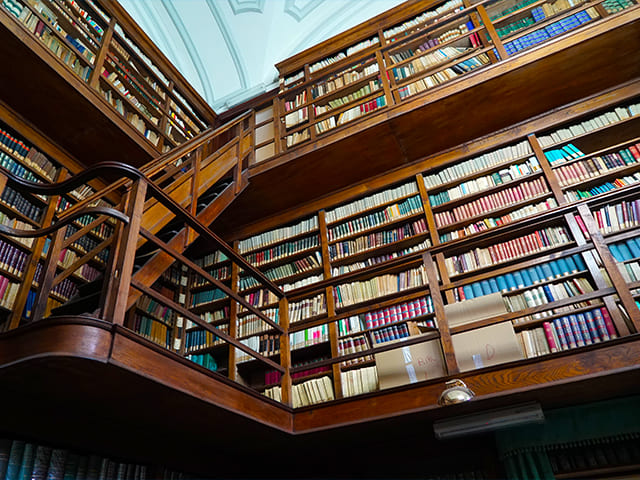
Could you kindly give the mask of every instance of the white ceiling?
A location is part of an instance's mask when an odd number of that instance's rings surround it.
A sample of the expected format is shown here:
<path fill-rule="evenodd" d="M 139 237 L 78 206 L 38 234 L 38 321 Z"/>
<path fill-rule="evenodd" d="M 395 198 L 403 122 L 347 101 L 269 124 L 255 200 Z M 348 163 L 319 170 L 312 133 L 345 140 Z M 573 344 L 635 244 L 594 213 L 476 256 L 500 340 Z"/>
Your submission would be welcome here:
<path fill-rule="evenodd" d="M 399 4 L 402 0 L 119 0 L 121 4 L 217 113 L 221 113 L 231 107 L 256 96 L 276 86 L 277 74 L 275 64 L 297 53 Z"/>

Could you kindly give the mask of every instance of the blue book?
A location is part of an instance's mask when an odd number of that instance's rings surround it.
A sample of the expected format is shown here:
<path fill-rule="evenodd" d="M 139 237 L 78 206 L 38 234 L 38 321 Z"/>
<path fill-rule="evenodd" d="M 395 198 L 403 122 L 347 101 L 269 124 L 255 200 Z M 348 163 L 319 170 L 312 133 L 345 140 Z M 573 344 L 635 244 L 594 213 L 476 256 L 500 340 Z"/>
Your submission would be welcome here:
<path fill-rule="evenodd" d="M 575 337 L 577 346 L 585 346 L 586 342 L 576 316 L 572 314 L 569 315 L 569 320 L 572 331 Z"/>
<path fill-rule="evenodd" d="M 626 243 L 622 242 L 621 242 L 617 244 L 617 247 L 621 256 L 624 259 L 621 261 L 633 259 L 634 257 Z"/>
<path fill-rule="evenodd" d="M 529 276 L 534 284 L 538 283 L 541 280 L 538 273 L 537 269 L 534 267 L 529 267 L 527 270 Z"/>
<path fill-rule="evenodd" d="M 512 273 L 507 273 L 505 276 L 506 283 L 508 288 L 508 290 L 513 290 L 517 289 L 517 284 L 514 277 Z"/>
<path fill-rule="evenodd" d="M 472 285 L 472 286 L 474 297 L 480 297 L 484 295 L 481 287 L 479 283 L 480 282 L 474 282 Z"/>
<path fill-rule="evenodd" d="M 488 295 L 492 293 L 493 293 L 490 286 L 488 281 L 486 280 L 482 280 L 480 283 L 481 288 L 483 293 L 483 295 Z"/>
<path fill-rule="evenodd" d="M 563 274 L 562 273 L 556 261 L 552 261 L 548 263 L 552 272 L 553 277 L 555 277 L 556 278 L 561 276 Z"/>
<path fill-rule="evenodd" d="M 571 272 L 571 270 L 567 262 L 564 258 L 561 258 L 557 260 L 557 262 L 559 267 L 562 275 L 565 275 Z"/>
<path fill-rule="evenodd" d="M 31 480 L 35 456 L 36 445 L 30 443 L 26 443 L 25 446 L 22 460 L 18 476 L 19 480 Z"/>
<path fill-rule="evenodd" d="M 497 282 L 495 278 L 490 278 L 489 281 L 489 283 L 491 290 L 492 293 L 496 293 L 500 291 L 500 289 Z"/>
<path fill-rule="evenodd" d="M 584 263 L 582 256 L 579 254 L 574 254 L 572 258 L 575 262 L 578 269 L 578 271 L 582 271 L 586 270 L 586 266 Z"/>
<path fill-rule="evenodd" d="M 500 276 L 496 277 L 496 282 L 501 292 L 502 291 L 506 291 L 509 289 L 508 288 L 505 277 L 502 275 L 498 275 Z"/>
<path fill-rule="evenodd" d="M 475 298 L 471 285 L 464 285 L 463 287 L 463 291 L 465 298 L 466 299 L 470 299 Z"/>
<path fill-rule="evenodd" d="M 19 476 L 20 469 L 25 448 L 26 442 L 21 440 L 14 440 L 11 447 L 8 460 L 6 473 L 5 480 L 18 480 Z"/>
<path fill-rule="evenodd" d="M 563 350 L 568 350 L 569 346 L 567 342 L 566 334 L 563 327 L 561 319 L 557 318 L 553 320 L 553 324 L 555 328 L 560 345 L 559 347 Z"/>
<path fill-rule="evenodd" d="M 548 284 L 542 287 L 548 302 L 552 302 L 556 300 L 554 297 Z"/>
<path fill-rule="evenodd" d="M 533 281 L 529 274 L 529 273 L 528 269 L 522 269 L 520 272 L 525 286 L 529 286 L 533 285 Z"/>
<path fill-rule="evenodd" d="M 565 259 L 568 269 L 569 272 L 574 273 L 578 271 L 577 265 L 576 264 L 572 256 L 570 256 Z"/>
<path fill-rule="evenodd" d="M 633 258 L 637 258 L 640 257 L 640 242 L 637 238 L 627 239 L 627 245 L 629 250 L 633 257 Z"/>
<path fill-rule="evenodd" d="M 525 286 L 523 277 L 522 276 L 519 270 L 514 272 L 513 271 L 513 275 L 515 283 L 517 287 L 518 288 L 522 288 Z"/>

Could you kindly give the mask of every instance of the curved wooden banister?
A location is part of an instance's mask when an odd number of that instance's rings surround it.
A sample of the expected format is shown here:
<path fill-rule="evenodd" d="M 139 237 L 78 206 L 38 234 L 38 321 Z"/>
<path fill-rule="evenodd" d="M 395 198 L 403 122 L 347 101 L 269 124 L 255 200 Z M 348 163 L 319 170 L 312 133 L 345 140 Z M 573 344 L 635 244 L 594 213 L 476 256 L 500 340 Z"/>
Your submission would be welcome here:
<path fill-rule="evenodd" d="M 20 230 L 8 227 L 4 225 L 0 225 L 0 234 L 5 234 L 13 237 L 26 238 L 45 236 L 50 234 L 59 229 L 70 224 L 75 220 L 85 215 L 105 215 L 121 221 L 126 224 L 129 223 L 129 217 L 123 213 L 113 208 L 97 206 L 98 207 L 88 207 L 63 216 L 56 222 L 49 226 L 38 229 L 26 230 Z"/>

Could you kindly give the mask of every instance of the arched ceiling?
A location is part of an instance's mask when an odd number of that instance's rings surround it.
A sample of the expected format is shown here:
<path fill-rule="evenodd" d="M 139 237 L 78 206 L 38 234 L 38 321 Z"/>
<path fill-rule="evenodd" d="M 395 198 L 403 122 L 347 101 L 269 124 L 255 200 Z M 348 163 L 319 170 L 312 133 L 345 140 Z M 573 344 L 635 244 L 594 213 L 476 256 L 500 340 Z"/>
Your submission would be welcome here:
<path fill-rule="evenodd" d="M 275 87 L 277 83 L 277 70 L 275 64 L 303 50 L 369 19 L 401 3 L 401 0 L 119 0 L 122 5 L 209 104 L 219 113 Z"/>

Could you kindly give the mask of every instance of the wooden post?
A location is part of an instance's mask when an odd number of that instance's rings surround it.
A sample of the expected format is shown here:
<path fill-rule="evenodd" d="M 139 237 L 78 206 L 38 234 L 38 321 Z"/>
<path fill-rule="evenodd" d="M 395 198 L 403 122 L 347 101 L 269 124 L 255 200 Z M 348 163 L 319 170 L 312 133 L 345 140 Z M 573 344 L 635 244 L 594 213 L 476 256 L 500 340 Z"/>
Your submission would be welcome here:
<path fill-rule="evenodd" d="M 230 298 L 229 321 L 229 335 L 236 339 L 238 330 L 237 326 L 238 316 L 238 303 Z M 236 353 L 236 348 L 232 345 L 229 346 L 228 361 L 228 377 L 237 382 Z M 238 293 L 238 289 L 239 267 L 235 262 L 231 262 L 231 289 L 236 293 Z M 236 240 L 233 245 L 234 250 L 238 252 L 238 245 L 239 241 Z"/>
<path fill-rule="evenodd" d="M 89 79 L 89 85 L 95 90 L 99 90 L 99 85 L 102 67 L 108 53 L 116 22 L 116 18 L 112 17 L 107 29 L 104 33 L 99 51 Z"/>
<path fill-rule="evenodd" d="M 543 171 L 544 175 L 557 203 L 560 205 L 567 203 L 558 179 L 553 170 L 539 143 L 535 134 L 530 134 L 527 138 Z"/>
<path fill-rule="evenodd" d="M 126 212 L 129 217 L 129 223 L 124 227 L 122 236 L 117 246 L 114 269 L 111 274 L 115 281 L 108 293 L 103 318 L 116 324 L 122 325 L 125 317 L 136 250 L 135 248 L 137 243 L 144 207 L 147 186 L 146 181 L 138 180 L 127 194 Z"/>
<path fill-rule="evenodd" d="M 506 59 L 510 55 L 508 55 L 500 38 L 496 31 L 494 26 L 489 17 L 483 5 L 477 5 L 477 11 L 483 24 L 484 24 L 486 29 L 502 60 Z"/>
<path fill-rule="evenodd" d="M 281 393 L 282 403 L 291 406 L 292 404 L 292 387 L 290 370 L 291 366 L 291 355 L 289 333 L 288 302 L 287 297 L 282 297 L 279 302 L 279 308 L 280 324 L 284 331 L 281 335 L 280 340 L 280 363 L 284 370 L 281 380 Z"/>

